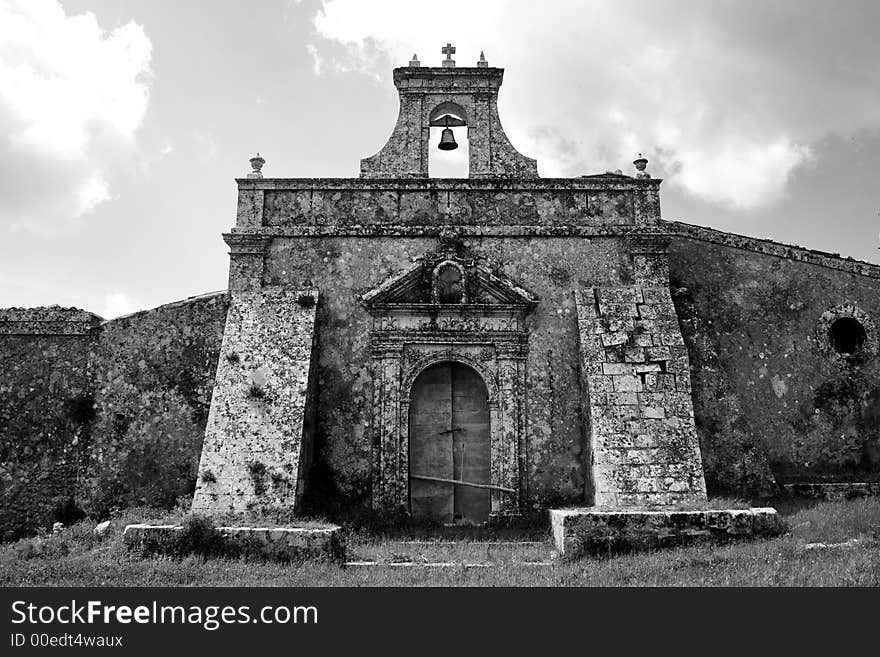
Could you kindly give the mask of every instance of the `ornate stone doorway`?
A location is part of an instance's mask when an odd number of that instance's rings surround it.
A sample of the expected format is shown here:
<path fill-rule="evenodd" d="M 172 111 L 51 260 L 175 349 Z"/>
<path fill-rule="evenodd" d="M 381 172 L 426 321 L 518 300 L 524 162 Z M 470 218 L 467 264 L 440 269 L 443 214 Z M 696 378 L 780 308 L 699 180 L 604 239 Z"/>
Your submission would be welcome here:
<path fill-rule="evenodd" d="M 409 469 L 410 511 L 413 516 L 447 523 L 480 524 L 488 519 L 490 512 L 490 481 L 491 477 L 490 416 L 487 387 L 478 373 L 471 368 L 456 362 L 442 362 L 429 367 L 418 376 L 412 387 L 409 413 Z"/>
<path fill-rule="evenodd" d="M 525 402 L 528 331 L 525 319 L 539 301 L 531 293 L 475 261 L 457 240 L 447 240 L 435 251 L 424 254 L 413 267 L 387 280 L 361 297 L 374 322 L 370 337 L 373 360 L 373 411 L 370 429 L 374 448 L 372 497 L 374 509 L 406 512 L 453 521 L 456 514 L 472 522 L 483 522 L 487 515 L 517 514 L 526 493 L 526 467 Z M 465 463 L 454 466 L 456 442 L 429 443 L 423 432 L 449 431 L 462 423 L 485 423 L 480 443 L 464 440 Z M 433 376 L 445 377 L 451 407 L 441 411 L 435 397 L 425 396 Z M 414 476 L 450 479 L 452 483 L 410 477 L 411 466 L 430 470 L 413 472 Z M 455 403 L 459 404 L 461 417 L 455 416 Z M 461 481 L 488 487 L 465 486 Z M 424 419 L 431 413 L 438 415 L 434 420 Z M 410 440 L 420 441 L 411 451 Z M 413 418 L 419 425 L 410 429 Z M 488 466 L 483 465 L 488 451 Z"/>

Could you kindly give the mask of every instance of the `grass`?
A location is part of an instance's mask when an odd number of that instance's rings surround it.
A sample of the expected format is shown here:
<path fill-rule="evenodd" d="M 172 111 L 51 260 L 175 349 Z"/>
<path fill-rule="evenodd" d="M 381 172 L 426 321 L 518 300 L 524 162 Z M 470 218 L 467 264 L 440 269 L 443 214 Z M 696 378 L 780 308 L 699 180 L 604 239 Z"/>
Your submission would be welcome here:
<path fill-rule="evenodd" d="M 782 537 L 761 541 L 732 543 L 720 546 L 707 545 L 541 566 L 527 563 L 546 560 L 552 551 L 549 540 L 516 544 L 474 540 L 413 541 L 399 537 L 382 538 L 368 532 L 348 533 L 349 558 L 392 563 L 438 561 L 453 561 L 460 565 L 443 568 L 401 567 L 341 567 L 329 561 L 283 564 L 247 560 L 155 557 L 140 559 L 128 553 L 120 538 L 125 524 L 147 520 L 172 521 L 178 515 L 129 510 L 112 518 L 110 528 L 102 537 L 93 533 L 94 522 L 81 521 L 57 534 L 0 546 L 0 586 L 34 585 L 215 586 L 709 586 L 880 586 L 880 500 L 873 498 L 844 501 L 781 506 L 791 531 Z M 806 543 L 840 543 L 858 538 L 856 545 L 806 550 Z M 463 564 L 488 564 L 493 567 L 467 567 Z"/>

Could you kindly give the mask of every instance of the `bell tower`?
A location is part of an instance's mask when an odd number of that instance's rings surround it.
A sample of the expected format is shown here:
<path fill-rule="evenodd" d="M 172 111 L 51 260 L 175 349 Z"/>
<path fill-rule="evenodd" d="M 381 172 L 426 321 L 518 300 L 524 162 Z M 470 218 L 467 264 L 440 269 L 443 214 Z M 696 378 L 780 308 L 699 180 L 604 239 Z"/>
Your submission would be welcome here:
<path fill-rule="evenodd" d="M 415 54 L 407 67 L 394 68 L 393 79 L 400 96 L 399 116 L 393 132 L 385 146 L 375 155 L 361 160 L 360 178 L 428 178 L 428 169 L 431 127 L 467 126 L 469 146 L 469 178 L 538 178 L 536 160 L 519 153 L 511 144 L 501 125 L 497 107 L 498 92 L 502 82 L 504 69 L 489 66 L 483 54 L 475 67 L 457 67 L 452 56 L 455 52 L 454 46 L 448 44 L 441 50 L 446 57 L 440 67 L 422 67 Z"/>

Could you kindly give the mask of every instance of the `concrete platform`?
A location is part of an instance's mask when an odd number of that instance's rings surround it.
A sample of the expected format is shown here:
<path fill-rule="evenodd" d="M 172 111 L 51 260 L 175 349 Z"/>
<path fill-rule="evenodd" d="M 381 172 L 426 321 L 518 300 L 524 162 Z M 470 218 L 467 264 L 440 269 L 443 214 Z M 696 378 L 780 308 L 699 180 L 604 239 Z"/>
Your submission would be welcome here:
<path fill-rule="evenodd" d="M 216 527 L 221 543 L 233 555 L 258 556 L 283 561 L 306 558 L 344 561 L 345 553 L 338 526 L 331 525 L 325 528 L 265 527 Z M 173 552 L 175 541 L 184 528 L 180 525 L 164 525 L 132 524 L 126 526 L 123 535 L 125 545 L 144 554 Z"/>
<path fill-rule="evenodd" d="M 554 509 L 550 511 L 552 532 L 556 549 L 563 559 L 575 559 L 588 554 L 606 554 L 685 545 L 708 540 L 722 542 L 740 538 L 752 538 L 776 536 L 786 531 L 785 525 L 773 507 L 729 510 L 667 511 L 661 510 L 600 510 L 585 506 L 584 508 Z"/>

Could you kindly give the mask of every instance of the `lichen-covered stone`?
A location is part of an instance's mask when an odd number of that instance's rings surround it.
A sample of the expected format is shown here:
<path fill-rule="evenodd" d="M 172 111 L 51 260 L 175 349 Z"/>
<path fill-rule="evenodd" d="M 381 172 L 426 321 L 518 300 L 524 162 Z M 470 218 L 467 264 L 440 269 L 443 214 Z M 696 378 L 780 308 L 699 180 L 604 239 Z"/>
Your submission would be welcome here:
<path fill-rule="evenodd" d="M 601 234 L 604 229 L 620 235 L 620 226 L 636 224 L 657 224 L 661 215 L 655 197 L 660 181 L 616 176 L 567 179 L 442 179 L 378 181 L 370 179 L 239 179 L 239 222 L 233 234 L 250 235 L 256 241 L 262 236 L 364 233 L 375 235 L 384 231 L 394 234 L 437 232 L 444 226 L 478 227 L 480 232 L 492 233 L 527 226 L 538 235 L 568 234 L 572 228 L 588 229 L 588 233 Z"/>
<path fill-rule="evenodd" d="M 570 560 L 587 555 L 601 555 L 640 550 L 679 546 L 708 541 L 721 542 L 745 538 L 763 538 L 777 536 L 785 531 L 785 525 L 774 508 L 761 508 L 722 510 L 655 511 L 642 509 L 605 511 L 588 508 L 554 509 L 550 511 L 551 529 L 556 549 L 562 558 Z"/>
<path fill-rule="evenodd" d="M 134 504 L 173 504 L 179 495 L 191 495 L 226 311 L 226 294 L 217 292 L 108 321 L 82 310 L 56 307 L 0 310 L 0 477 L 2 484 L 0 531 L 5 538 L 49 528 L 53 520 L 74 521 L 84 510 L 99 515 L 113 507 Z"/>
<path fill-rule="evenodd" d="M 880 267 L 803 249 L 682 224 L 669 225 L 683 237 L 671 240 L 670 253 L 673 297 L 691 360 L 692 392 L 707 484 L 715 494 L 777 495 L 779 486 L 790 483 L 869 482 L 880 480 L 880 363 L 876 351 L 877 331 L 871 318 L 880 317 Z M 860 316 L 867 333 L 864 348 L 845 358 L 832 350 L 828 333 L 829 316 Z"/>
<path fill-rule="evenodd" d="M 257 292 L 237 292 L 231 297 L 199 468 L 199 473 L 192 510 L 203 512 L 243 511 L 247 509 L 298 508 L 310 464 L 312 439 L 307 421 L 312 387 L 312 365 L 315 319 L 318 291 L 314 289 L 295 290 L 266 287 Z"/>
<path fill-rule="evenodd" d="M 276 237 L 267 253 L 265 268 L 266 284 L 296 288 L 310 281 L 322 290 L 322 302 L 316 318 L 318 406 L 316 445 L 318 465 L 316 477 L 324 492 L 318 504 L 368 505 L 373 496 L 374 447 L 383 435 L 371 403 L 382 378 L 376 377 L 370 337 L 375 323 L 360 297 L 385 281 L 412 268 L 413 260 L 437 249 L 439 241 L 435 237 L 401 239 L 386 237 Z M 617 239 L 584 240 L 575 238 L 527 239 L 483 238 L 463 241 L 480 264 L 516 282 L 540 300 L 526 320 L 529 348 L 522 362 L 526 376 L 523 385 L 508 379 L 511 392 L 521 395 L 522 444 L 518 447 L 522 458 L 523 505 L 545 506 L 552 500 L 578 500 L 585 494 L 586 475 L 578 373 L 577 324 L 571 286 L 580 281 L 598 281 L 610 286 L 628 273 L 629 262 Z M 408 350 L 415 354 L 430 348 L 413 339 Z M 462 358 L 470 358 L 468 351 L 481 352 L 478 346 L 459 351 Z M 474 325 L 471 312 L 459 326 Z M 443 343 L 433 340 L 430 349 Z M 508 403 L 520 405 L 515 397 Z"/>
<path fill-rule="evenodd" d="M 688 357 L 683 347 L 674 306 L 667 287 L 626 286 L 622 287 L 589 288 L 575 293 L 581 354 L 582 389 L 590 421 L 590 448 L 594 504 L 601 507 L 662 506 L 707 498 L 689 388 L 683 384 L 689 379 Z"/>
<path fill-rule="evenodd" d="M 54 520 L 68 521 L 69 511 L 75 512 L 76 485 L 85 460 L 94 408 L 89 377 L 88 362 L 93 330 L 100 322 L 100 317 L 77 309 L 52 308 L 0 309 L 0 540 L 6 541 L 41 530 L 50 529 Z"/>
<path fill-rule="evenodd" d="M 340 535 L 340 527 L 333 525 L 318 528 L 290 527 L 269 528 L 263 527 L 218 527 L 214 530 L 219 534 L 224 549 L 237 556 L 262 557 L 274 560 L 287 561 L 307 558 L 344 561 L 345 551 Z M 173 550 L 175 540 L 185 528 L 181 525 L 165 525 L 131 524 L 124 528 L 123 541 L 127 548 L 142 554 L 161 553 Z"/>
<path fill-rule="evenodd" d="M 210 402 L 228 302 L 226 292 L 221 292 L 193 298 L 105 322 L 96 333 L 90 358 L 90 379 L 95 402 L 95 418 L 92 424 L 88 460 L 77 493 L 80 504 L 91 513 L 100 515 L 112 508 L 139 505 L 173 506 L 179 497 L 191 495 L 194 487 L 200 450 Z"/>

